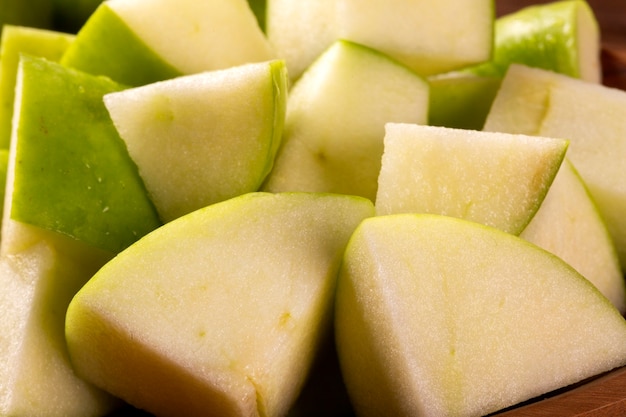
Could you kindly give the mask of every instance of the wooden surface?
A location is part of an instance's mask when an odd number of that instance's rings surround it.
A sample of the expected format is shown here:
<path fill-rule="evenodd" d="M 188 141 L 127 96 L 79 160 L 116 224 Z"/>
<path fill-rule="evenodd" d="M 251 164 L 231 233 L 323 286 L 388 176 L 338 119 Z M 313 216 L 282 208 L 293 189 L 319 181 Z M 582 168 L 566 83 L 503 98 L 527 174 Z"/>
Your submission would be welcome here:
<path fill-rule="evenodd" d="M 510 410 L 498 413 L 493 416 L 500 417 L 626 417 L 626 367 L 623 367 L 570 389 L 564 389 Z M 609 86 L 626 90 L 626 0 L 588 0 L 589 4 L 593 9 L 601 28 L 602 47 L 603 83 Z M 552 0 L 496 0 L 497 14 L 500 15 L 514 11 L 527 5 L 546 3 Z"/>

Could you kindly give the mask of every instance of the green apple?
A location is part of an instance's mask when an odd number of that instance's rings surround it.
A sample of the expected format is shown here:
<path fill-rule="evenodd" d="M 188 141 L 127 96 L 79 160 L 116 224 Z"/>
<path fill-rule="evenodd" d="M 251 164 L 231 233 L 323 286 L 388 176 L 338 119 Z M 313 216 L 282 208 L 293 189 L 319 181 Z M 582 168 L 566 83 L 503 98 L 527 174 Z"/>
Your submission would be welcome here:
<path fill-rule="evenodd" d="M 622 314 L 626 313 L 626 288 L 615 247 L 602 218 L 584 183 L 571 162 L 566 158 L 560 169 L 540 208 L 520 236 L 560 257 L 571 265 L 597 287 L 615 306 Z"/>
<path fill-rule="evenodd" d="M 561 164 L 568 146 L 567 140 L 420 125 L 389 123 L 386 127 L 385 141 L 376 199 L 376 210 L 379 215 L 402 213 L 429 213 L 447 215 L 471 220 L 517 234 L 525 228 L 539 208 Z"/>
<path fill-rule="evenodd" d="M 139 408 L 161 415 L 210 416 L 283 416 L 293 404 L 305 380 L 321 341 L 330 328 L 336 278 L 345 246 L 354 229 L 364 218 L 373 216 L 373 205 L 369 200 L 353 196 L 301 193 L 251 193 L 203 208 L 166 224 L 130 247 L 104 266 L 76 295 L 67 310 L 66 337 L 72 362 L 79 375 Z"/>
<path fill-rule="evenodd" d="M 122 86 L 104 77 L 98 77 L 66 68 L 48 60 L 23 55 L 18 69 L 13 132 L 10 151 L 3 227 L 10 227 L 7 219 L 70 236 L 88 245 L 115 253 L 123 249 L 161 223 L 135 166 L 116 130 L 103 103 L 103 95 L 120 90 Z M 21 238 L 3 230 L 3 252 L 16 252 L 21 248 L 10 249 L 12 240 Z"/>
<path fill-rule="evenodd" d="M 261 62 L 274 58 L 274 53 L 246 0 L 219 1 L 215 0 L 198 1 L 194 0 L 175 1 L 167 0 L 107 0 L 100 5 L 77 34 L 77 39 L 63 56 L 60 63 L 90 73 L 107 76 L 121 83 L 136 86 L 171 78 L 179 75 L 226 68 L 251 62 Z"/>
<path fill-rule="evenodd" d="M 566 138 L 570 141 L 568 156 L 580 174 L 605 221 L 617 248 L 622 268 L 626 265 L 626 220 L 623 214 L 626 209 L 626 188 L 620 179 L 626 177 L 626 168 L 623 157 L 626 152 L 626 92 L 541 69 L 513 64 L 509 69 L 491 109 L 485 124 L 485 130 L 497 131 Z"/>
<path fill-rule="evenodd" d="M 0 338 L 0 415 L 7 416 L 77 417 L 104 415 L 119 405 L 119 401 L 76 376 L 70 362 L 65 340 L 64 330 L 65 314 L 68 304 L 75 293 L 96 270 L 95 266 L 69 258 L 45 242 L 39 242 L 20 253 L 0 258 L 0 284 L 2 288 L 0 295 Z"/>
<path fill-rule="evenodd" d="M 58 61 L 73 40 L 75 35 L 54 31 L 21 26 L 5 25 L 2 29 L 2 34 L 0 40 L 0 148 L 9 148 L 15 91 L 15 85 L 20 53 L 24 53 L 45 58 L 54 61 Z"/>
<path fill-rule="evenodd" d="M 52 0 L 2 0 L 0 3 L 0 27 L 4 25 L 9 25 L 28 26 L 40 28 L 51 28 L 53 23 L 52 18 Z"/>
<path fill-rule="evenodd" d="M 337 39 L 345 39 L 371 47 L 395 58 L 423 76 L 441 72 L 445 72 L 486 61 L 491 58 L 494 15 L 494 0 L 474 0 L 462 2 L 454 0 L 439 0 L 435 2 L 423 0 L 320 0 L 267 0 L 266 33 L 277 54 L 286 60 L 292 79 L 297 79 L 314 60 Z"/>
<path fill-rule="evenodd" d="M 335 318 L 337 346 L 340 362 L 350 397 L 359 416 L 479 416 L 491 413 L 626 364 L 626 320 L 595 287 L 561 259 L 516 236 L 477 223 L 445 216 L 422 214 L 399 214 L 368 218 L 357 228 L 348 245 L 337 285 Z"/>
<path fill-rule="evenodd" d="M 262 189 L 272 192 L 295 191 L 343 193 L 362 196 L 374 200 L 376 193 L 377 181 L 383 149 L 384 127 L 386 122 L 426 123 L 428 110 L 428 86 L 424 79 L 389 57 L 369 48 L 347 41 L 338 41 L 325 51 L 293 86 L 288 101 L 283 144 L 276 159 L 275 165 Z"/>
<path fill-rule="evenodd" d="M 205 206 L 249 192 L 257 191 L 271 169 L 281 140 L 286 109 L 288 79 L 284 61 L 277 60 L 250 64 L 180 77 L 105 95 L 104 102 L 117 129 L 138 169 L 161 219 L 166 222 Z"/>
<path fill-rule="evenodd" d="M 464 129 L 481 130 L 493 100 L 499 88 L 501 79 L 493 76 L 481 76 L 469 73 L 457 72 L 452 72 L 428 77 L 430 92 L 428 121 L 429 125 Z"/>
<path fill-rule="evenodd" d="M 494 54 L 493 59 L 489 62 L 470 69 L 473 73 L 481 75 L 503 76 L 511 63 L 517 63 L 561 73 L 591 82 L 599 83 L 601 79 L 600 52 L 600 32 L 597 20 L 592 9 L 585 0 L 562 0 L 526 7 L 516 12 L 498 18 L 495 25 Z"/>

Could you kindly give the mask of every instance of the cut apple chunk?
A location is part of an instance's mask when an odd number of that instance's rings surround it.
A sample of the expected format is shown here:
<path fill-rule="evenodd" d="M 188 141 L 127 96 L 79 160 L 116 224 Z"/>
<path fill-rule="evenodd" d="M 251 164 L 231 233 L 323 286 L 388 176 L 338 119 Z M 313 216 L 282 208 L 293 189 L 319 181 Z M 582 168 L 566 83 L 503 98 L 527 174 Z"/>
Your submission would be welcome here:
<path fill-rule="evenodd" d="M 273 166 L 275 156 L 281 141 L 286 109 L 287 93 L 287 76 L 284 61 L 269 61 L 190 75 L 104 95 L 105 104 L 118 131 L 135 163 L 162 220 L 166 222 L 205 206 L 249 192 L 257 191 Z"/>
<path fill-rule="evenodd" d="M 427 123 L 429 89 L 427 84 L 421 77 L 391 58 L 367 47 L 346 41 L 337 41 L 312 65 L 294 85 L 290 92 L 282 146 L 277 156 L 275 165 L 262 189 L 272 192 L 296 191 L 341 193 L 361 196 L 374 200 L 376 193 L 380 161 L 383 150 L 384 126 L 386 122 Z"/>
<path fill-rule="evenodd" d="M 251 193 L 209 206 L 172 221 L 143 238 L 106 265 L 84 286 L 71 303 L 67 313 L 66 334 L 72 362 L 79 375 L 135 406 L 160 415 L 211 416 L 281 416 L 286 414 L 298 395 L 323 337 L 329 334 L 336 279 L 345 245 L 358 223 L 374 214 L 372 202 L 364 198 L 326 194 L 290 193 L 285 194 Z"/>
<path fill-rule="evenodd" d="M 559 139 L 418 125 L 389 123 L 386 127 L 385 145 L 376 198 L 376 210 L 379 215 L 402 213 L 427 213 L 447 215 L 471 220 L 517 234 L 525 228 L 539 208 L 559 168 L 568 146 L 567 141 Z"/>
<path fill-rule="evenodd" d="M 506 75 L 485 123 L 485 130 L 565 138 L 570 142 L 568 156 L 580 174 L 606 223 L 616 246 L 622 267 L 626 266 L 626 219 L 623 214 L 626 209 L 626 184 L 622 180 L 626 175 L 626 165 L 623 157 L 626 153 L 626 92 L 541 69 L 520 65 L 512 65 Z"/>
<path fill-rule="evenodd" d="M 260 62 L 274 58 L 274 53 L 246 0 L 219 1 L 215 0 L 137 0 L 133 1 L 119 0 L 108 0 L 100 5 L 77 34 L 76 41 L 60 61 L 65 65 L 90 73 L 108 76 L 121 83 L 137 86 L 170 78 L 180 75 L 225 68 L 252 62 Z"/>
<path fill-rule="evenodd" d="M 161 224 L 138 173 L 104 106 L 103 95 L 120 90 L 122 86 L 104 77 L 98 77 L 63 67 L 48 60 L 22 55 L 18 71 L 14 119 L 9 160 L 3 226 L 2 253 L 14 253 L 21 250 L 19 233 L 7 232 L 14 222 L 26 224 L 68 236 L 85 244 L 113 253 L 118 252 Z"/>
<path fill-rule="evenodd" d="M 581 178 L 571 162 L 566 158 L 538 211 L 520 236 L 565 260 L 597 287 L 614 305 L 622 314 L 626 313 L 626 291 L 624 278 L 614 245 L 605 223 Z"/>
<path fill-rule="evenodd" d="M 399 214 L 365 219 L 354 233 L 348 245 L 338 283 L 335 314 L 336 336 L 340 363 L 352 401 L 359 416 L 391 415 L 396 416 L 482 416 L 626 364 L 626 321 L 614 307 L 592 284 L 559 258 L 516 236 L 469 221 L 438 215 Z"/>

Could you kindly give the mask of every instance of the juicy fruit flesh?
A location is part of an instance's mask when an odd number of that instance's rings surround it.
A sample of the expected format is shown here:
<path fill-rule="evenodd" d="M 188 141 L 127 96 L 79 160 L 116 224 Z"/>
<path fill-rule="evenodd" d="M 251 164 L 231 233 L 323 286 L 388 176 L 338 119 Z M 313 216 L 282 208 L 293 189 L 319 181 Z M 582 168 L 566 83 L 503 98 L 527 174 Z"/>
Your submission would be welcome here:
<path fill-rule="evenodd" d="M 370 218 L 363 222 L 350 241 L 339 280 L 336 305 L 336 334 L 342 368 L 358 413 L 373 415 L 367 411 L 395 407 L 385 411 L 392 415 L 483 415 L 624 364 L 626 360 L 626 324 L 617 310 L 586 280 L 558 258 L 514 236 L 470 222 L 441 216 L 405 214 Z M 376 364 L 370 374 L 370 364 Z M 361 343 L 353 344 L 356 337 Z"/>

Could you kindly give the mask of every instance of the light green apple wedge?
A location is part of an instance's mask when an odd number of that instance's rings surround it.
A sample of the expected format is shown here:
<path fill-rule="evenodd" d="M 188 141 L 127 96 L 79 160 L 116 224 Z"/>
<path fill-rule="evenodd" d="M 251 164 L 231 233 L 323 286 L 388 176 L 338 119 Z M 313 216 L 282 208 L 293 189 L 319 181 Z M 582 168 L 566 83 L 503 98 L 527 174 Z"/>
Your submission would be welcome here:
<path fill-rule="evenodd" d="M 276 159 L 275 165 L 262 189 L 272 192 L 295 191 L 342 193 L 361 196 L 374 200 L 376 193 L 380 161 L 383 150 L 384 126 L 386 122 L 426 123 L 428 110 L 428 86 L 424 79 L 400 63 L 372 49 L 347 41 L 337 41 L 327 50 L 318 59 L 292 87 L 288 101 L 283 143 Z"/>
<path fill-rule="evenodd" d="M 291 78 L 296 80 L 312 62 L 337 39 L 344 39 L 365 45 L 391 56 L 423 76 L 450 71 L 490 60 L 492 49 L 494 14 L 494 0 L 474 0 L 462 2 L 451 0 L 426 1 L 402 0 L 319 0 L 267 0 L 266 33 L 277 54 L 286 60 Z"/>
<path fill-rule="evenodd" d="M 0 364 L 0 415 L 9 416 L 74 417 L 103 416 L 119 405 L 120 401 L 76 376 L 69 358 L 64 335 L 65 312 L 70 301 L 75 293 L 97 269 L 95 264 L 90 265 L 59 252 L 45 242 L 39 242 L 20 253 L 0 258 Z"/>
<path fill-rule="evenodd" d="M 60 32 L 23 26 L 5 25 L 2 29 L 2 33 L 0 41 L 0 148 L 9 148 L 15 91 L 15 86 L 19 56 L 22 53 L 45 58 L 54 61 L 58 61 L 73 40 L 75 35 Z"/>
<path fill-rule="evenodd" d="M 138 169 L 161 219 L 166 222 L 205 206 L 249 192 L 257 191 L 271 169 L 281 140 L 286 110 L 288 78 L 284 61 L 277 60 L 249 64 L 225 69 L 194 74 L 105 95 L 105 104 L 117 129 Z"/>
<path fill-rule="evenodd" d="M 79 375 L 139 408 L 159 415 L 210 416 L 284 416 L 299 394 L 322 340 L 330 331 L 335 285 L 343 252 L 350 236 L 362 219 L 373 216 L 373 205 L 369 200 L 352 196 L 303 193 L 251 193 L 203 208 L 166 224 L 127 249 L 106 265 L 79 291 L 67 310 L 66 337 L 72 362 Z"/>
<path fill-rule="evenodd" d="M 621 179 L 626 177 L 626 167 L 623 156 L 626 152 L 626 92 L 541 69 L 520 65 L 511 65 L 491 109 L 485 124 L 485 130 L 567 138 L 570 142 L 568 156 L 580 174 L 607 225 L 617 249 L 622 269 L 626 264 L 626 220 L 623 214 L 626 209 L 626 185 Z"/>
<path fill-rule="evenodd" d="M 559 258 L 519 237 L 474 222 L 438 215 L 401 214 L 369 218 L 363 221 L 353 235 L 346 250 L 337 288 L 335 316 L 335 331 L 340 362 L 351 399 L 358 416 L 483 416 L 599 374 L 626 364 L 626 322 L 617 309 L 587 280 Z"/>
<path fill-rule="evenodd" d="M 553 71 L 591 82 L 599 83 L 601 79 L 600 54 L 600 32 L 598 23 L 593 11 L 585 0 L 562 0 L 527 7 L 497 19 L 495 27 L 495 42 L 493 59 L 489 62 L 470 69 L 473 73 L 481 75 L 503 76 L 511 62 Z"/>
<path fill-rule="evenodd" d="M 570 264 L 601 291 L 622 314 L 626 313 L 626 288 L 624 278 L 613 242 L 602 218 L 584 183 L 572 163 L 566 157 L 540 208 L 520 236 L 558 256 Z"/>
<path fill-rule="evenodd" d="M 104 106 L 103 95 L 120 90 L 122 86 L 103 77 L 98 77 L 72 70 L 47 60 L 23 55 L 18 69 L 15 114 L 9 161 L 2 243 L 3 253 L 21 251 L 19 233 L 8 232 L 12 222 L 23 223 L 71 237 L 86 244 L 113 253 L 118 252 L 161 224 L 156 211 L 148 196 L 142 181 Z"/>
<path fill-rule="evenodd" d="M 98 75 L 105 75 L 123 84 L 137 86 L 171 78 L 180 75 L 225 68 L 252 62 L 261 62 L 274 58 L 274 53 L 246 0 L 221 1 L 217 0 L 138 0 L 129 2 L 124 0 L 107 0 L 100 5 L 77 34 L 77 39 L 62 58 L 61 64 Z"/>
<path fill-rule="evenodd" d="M 447 215 L 474 221 L 518 235 L 531 220 L 539 208 L 559 169 L 568 146 L 567 140 L 558 139 L 420 125 L 389 123 L 386 127 L 385 141 L 376 199 L 376 210 L 379 215 L 402 213 L 427 213 Z"/>

